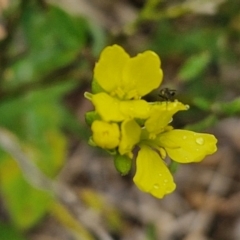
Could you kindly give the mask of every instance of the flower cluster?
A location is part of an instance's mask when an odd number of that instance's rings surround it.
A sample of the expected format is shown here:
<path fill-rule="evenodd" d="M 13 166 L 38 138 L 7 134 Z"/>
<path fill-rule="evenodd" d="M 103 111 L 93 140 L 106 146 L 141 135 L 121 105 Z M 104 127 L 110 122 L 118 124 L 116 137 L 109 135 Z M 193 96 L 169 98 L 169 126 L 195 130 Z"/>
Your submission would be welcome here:
<path fill-rule="evenodd" d="M 125 52 L 123 48 L 117 45 L 113 45 L 105 48 L 102 52 L 99 60 L 96 64 L 94 70 L 94 78 L 92 84 L 92 93 L 86 92 L 85 97 L 91 101 L 95 108 L 94 111 L 86 113 L 86 121 L 91 126 L 92 134 L 90 141 L 91 144 L 102 148 L 114 155 L 114 161 L 117 169 L 122 175 L 126 174 L 130 171 L 133 159 L 136 157 L 136 172 L 133 179 L 138 188 L 143 191 L 149 193 L 158 198 L 162 198 L 163 196 L 172 192 L 176 186 L 174 182 L 173 177 L 165 160 L 167 156 L 173 161 L 180 163 L 200 162 L 206 155 L 215 153 L 217 140 L 213 135 L 200 133 L 184 130 L 175 129 L 170 125 L 173 115 L 179 111 L 188 110 L 189 107 L 178 101 L 152 102 L 148 102 L 142 99 L 143 96 L 158 88 L 162 81 L 163 75 L 162 70 L 160 67 L 161 63 L 158 55 L 151 51 L 146 51 L 132 58 Z"/>

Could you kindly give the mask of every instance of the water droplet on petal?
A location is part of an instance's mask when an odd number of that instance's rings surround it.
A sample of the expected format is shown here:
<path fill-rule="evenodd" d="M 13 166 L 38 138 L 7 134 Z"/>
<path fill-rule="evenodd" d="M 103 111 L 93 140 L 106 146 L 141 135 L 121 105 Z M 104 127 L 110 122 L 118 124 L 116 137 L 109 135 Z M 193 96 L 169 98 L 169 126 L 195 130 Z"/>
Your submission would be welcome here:
<path fill-rule="evenodd" d="M 167 183 L 169 181 L 166 179 L 164 179 L 164 183 Z"/>
<path fill-rule="evenodd" d="M 183 138 L 183 140 L 186 140 L 187 138 L 188 137 L 184 135 Z"/>
<path fill-rule="evenodd" d="M 153 185 L 154 190 L 155 189 L 159 189 L 159 183 L 158 185 L 157 183 Z"/>
<path fill-rule="evenodd" d="M 200 145 L 203 145 L 204 143 L 204 139 L 202 137 L 198 137 L 197 139 L 196 137 L 196 143 Z"/>

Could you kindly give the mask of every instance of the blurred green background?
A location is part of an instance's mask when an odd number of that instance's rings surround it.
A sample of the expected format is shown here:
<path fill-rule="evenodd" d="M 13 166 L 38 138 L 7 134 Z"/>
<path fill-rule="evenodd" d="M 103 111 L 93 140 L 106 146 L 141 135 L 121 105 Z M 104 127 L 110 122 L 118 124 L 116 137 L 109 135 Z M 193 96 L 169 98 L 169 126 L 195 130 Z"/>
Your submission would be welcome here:
<path fill-rule="evenodd" d="M 211 129 L 224 119 L 239 117 L 240 109 L 240 1 L 214 0 L 210 1 L 190 0 L 182 1 L 140 0 L 62 1 L 0 0 L 0 182 L 0 240 L 11 240 L 37 239 L 30 234 L 41 225 L 49 214 L 59 221 L 72 238 L 63 235 L 61 239 L 107 239 L 100 234 L 75 219 L 60 202 L 58 192 L 50 183 L 58 182 L 57 177 L 60 171 L 66 166 L 69 156 L 79 144 L 88 142 L 89 130 L 83 120 L 84 112 L 92 108 L 84 100 L 83 93 L 91 88 L 92 71 L 102 49 L 106 46 L 116 43 L 122 46 L 133 56 L 148 49 L 155 51 L 160 56 L 164 73 L 163 86 L 177 90 L 177 98 L 192 107 L 188 112 L 179 113 L 174 121 L 174 126 L 201 131 Z M 121 239 L 122 226 L 126 213 L 119 213 L 116 208 L 106 204 L 93 188 L 82 193 L 81 198 L 87 206 L 101 212 L 105 216 L 107 229 L 113 239 Z M 158 239 L 154 225 L 146 225 L 144 232 L 149 240 Z M 43 179 L 34 172 L 40 170 L 47 182 L 42 183 Z M 147 98 L 157 100 L 157 90 Z M 35 164 L 28 167 L 27 159 Z M 38 239 L 60 239 L 52 237 L 46 238 Z M 131 239 L 143 239 L 135 236 Z M 23 162 L 20 155 L 24 153 Z"/>

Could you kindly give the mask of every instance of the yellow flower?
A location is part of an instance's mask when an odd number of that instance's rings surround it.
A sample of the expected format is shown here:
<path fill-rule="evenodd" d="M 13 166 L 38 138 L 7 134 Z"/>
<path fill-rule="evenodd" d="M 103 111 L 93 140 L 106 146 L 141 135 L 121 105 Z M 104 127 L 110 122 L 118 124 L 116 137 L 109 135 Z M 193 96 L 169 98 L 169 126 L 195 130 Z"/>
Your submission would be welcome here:
<path fill-rule="evenodd" d="M 142 146 L 138 154 L 136 161 L 136 166 L 137 170 L 133 180 L 140 190 L 147 192 L 153 195 L 154 197 L 161 198 L 165 195 L 170 193 L 174 190 L 176 186 L 174 182 L 171 174 L 163 160 L 160 158 L 159 154 L 152 149 L 146 146 Z"/>
<path fill-rule="evenodd" d="M 94 121 L 91 127 L 93 134 L 92 138 L 93 138 L 94 143 L 98 146 L 104 149 L 112 149 L 116 148 L 119 144 L 120 140 L 120 131 L 118 125 L 115 123 L 109 123 L 102 121 L 97 120 L 95 121 Z"/>
<path fill-rule="evenodd" d="M 181 163 L 199 162 L 206 156 L 214 153 L 217 149 L 216 145 L 217 140 L 212 134 L 196 133 L 191 131 L 174 129 L 170 125 L 173 115 L 179 111 L 188 110 L 189 106 L 177 101 L 169 102 L 170 101 L 150 103 L 140 98 L 158 87 L 162 81 L 163 74 L 160 65 L 160 59 L 153 51 L 146 51 L 131 58 L 119 45 L 113 45 L 104 49 L 94 69 L 94 80 L 92 85 L 92 89 L 95 94 L 89 93 L 85 93 L 85 97 L 91 101 L 95 108 L 94 114 L 89 114 L 88 119 L 93 133 L 92 139 L 97 146 L 109 150 L 114 149 L 115 156 L 114 161 L 117 170 L 123 175 L 128 173 L 131 168 L 133 157 L 133 152 L 136 146 L 140 149 L 137 154 L 136 163 L 136 172 L 133 180 L 139 189 L 149 193 L 158 198 L 161 198 L 175 190 L 176 185 L 165 161 L 167 155 L 172 160 Z"/>
<path fill-rule="evenodd" d="M 146 51 L 132 58 L 125 52 L 123 48 L 117 45 L 113 45 L 105 48 L 102 52 L 99 61 L 96 65 L 94 69 L 94 79 L 100 86 L 103 89 L 109 94 L 118 98 L 127 100 L 133 98 L 138 99 L 155 89 L 158 88 L 162 81 L 163 74 L 160 68 L 161 63 L 159 58 L 157 54 L 151 51 Z"/>

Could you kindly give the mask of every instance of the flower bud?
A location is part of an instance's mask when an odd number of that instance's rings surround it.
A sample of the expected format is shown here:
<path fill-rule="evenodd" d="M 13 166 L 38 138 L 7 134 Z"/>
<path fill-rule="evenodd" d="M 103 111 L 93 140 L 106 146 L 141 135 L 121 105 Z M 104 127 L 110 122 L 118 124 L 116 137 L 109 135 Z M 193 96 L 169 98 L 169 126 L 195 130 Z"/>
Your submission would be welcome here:
<path fill-rule="evenodd" d="M 128 174 L 131 169 L 132 163 L 132 158 L 131 160 L 128 156 L 124 155 L 116 155 L 114 159 L 114 163 L 115 167 L 117 170 L 122 176 Z"/>

